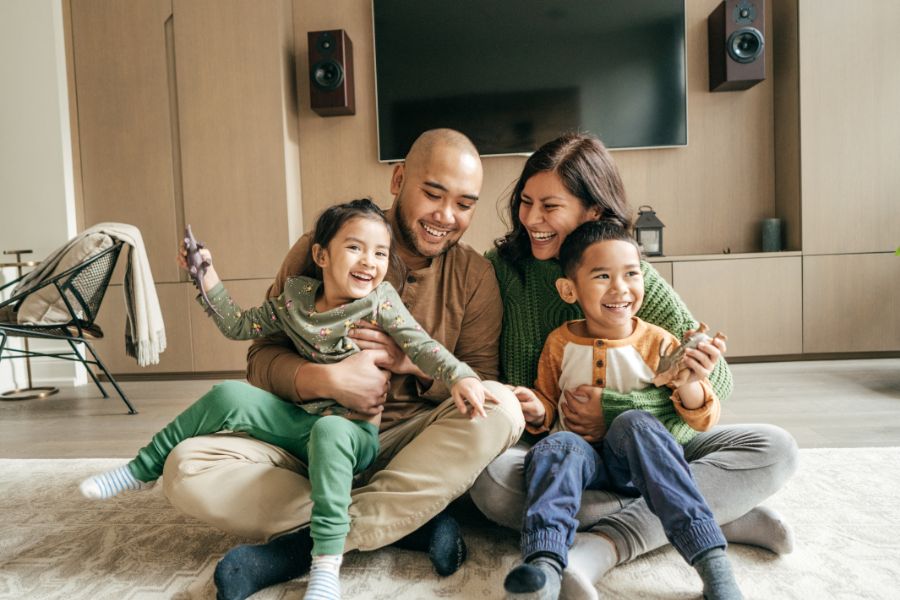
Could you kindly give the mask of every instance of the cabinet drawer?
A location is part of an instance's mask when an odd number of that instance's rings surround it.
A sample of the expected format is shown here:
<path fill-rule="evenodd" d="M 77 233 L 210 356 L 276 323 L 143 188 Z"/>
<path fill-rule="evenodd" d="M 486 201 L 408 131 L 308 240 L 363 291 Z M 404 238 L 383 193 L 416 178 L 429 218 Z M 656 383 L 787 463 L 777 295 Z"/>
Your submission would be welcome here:
<path fill-rule="evenodd" d="M 722 330 L 728 337 L 728 355 L 734 357 L 797 354 L 802 352 L 802 328 L 801 257 L 778 257 L 729 260 L 713 260 L 689 262 L 674 262 L 673 267 L 674 287 L 690 309 L 695 318 L 708 324 L 713 331 Z"/>

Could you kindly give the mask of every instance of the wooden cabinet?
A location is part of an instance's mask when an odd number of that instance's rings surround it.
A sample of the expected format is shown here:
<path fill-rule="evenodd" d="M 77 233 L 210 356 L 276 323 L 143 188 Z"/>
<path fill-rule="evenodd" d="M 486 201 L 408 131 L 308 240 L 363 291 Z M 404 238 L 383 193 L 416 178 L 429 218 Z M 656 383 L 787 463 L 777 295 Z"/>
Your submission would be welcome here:
<path fill-rule="evenodd" d="M 896 32 L 900 19 L 900 3 L 867 0 L 849 3 L 839 0 L 799 0 L 799 67 L 802 166 L 801 171 L 803 253 L 811 254 L 869 253 L 891 251 L 900 243 L 900 171 L 897 167 L 897 158 L 900 154 L 900 121 L 897 117 L 897 108 L 900 104 L 900 72 L 894 60 Z"/>
<path fill-rule="evenodd" d="M 740 258 L 697 260 L 677 260 L 672 262 L 672 276 L 674 287 L 696 318 L 708 324 L 712 330 L 722 330 L 728 337 L 728 357 L 801 354 L 802 350 L 802 328 L 801 259 L 798 253 L 791 253 L 797 255 L 770 257 L 747 255 L 754 258 Z"/>
<path fill-rule="evenodd" d="M 900 257 L 886 253 L 876 254 L 858 254 L 803 257 L 804 321 L 804 353 L 900 351 Z"/>
<path fill-rule="evenodd" d="M 197 372 L 230 371 L 246 371 L 246 353 L 251 341 L 236 341 L 225 338 L 195 300 L 197 292 L 192 285 L 189 289 L 190 321 L 190 338 L 192 342 L 193 370 Z M 271 280 L 242 280 L 227 282 L 228 291 L 240 307 L 259 306 L 266 296 Z"/>
<path fill-rule="evenodd" d="M 291 8 L 285 1 L 250 2 L 234 0 L 175 0 L 174 5 L 174 43 L 177 54 L 178 115 L 185 222 L 191 223 L 199 238 L 215 251 L 216 267 L 223 279 L 271 278 L 291 244 L 301 233 L 299 187 L 299 166 L 296 138 L 296 87 L 293 66 L 293 42 Z"/>
<path fill-rule="evenodd" d="M 115 374 L 189 373 L 193 371 L 191 330 L 189 316 L 189 298 L 195 288 L 190 283 L 157 283 L 156 288 L 165 325 L 167 341 L 167 349 L 161 354 L 159 364 L 142 368 L 138 366 L 136 359 L 126 356 L 125 348 L 126 313 L 122 285 L 112 285 L 108 289 L 98 314 L 98 321 L 104 332 L 104 338 L 91 342 L 110 372 Z"/>
<path fill-rule="evenodd" d="M 171 19 L 171 0 L 153 0 L 135 3 L 108 1 L 72 1 L 71 21 L 78 136 L 72 140 L 79 145 L 82 189 L 85 227 L 104 221 L 122 222 L 136 225 L 148 241 L 147 250 L 154 277 L 161 282 L 179 281 L 179 275 L 171 257 L 178 240 L 179 211 L 176 206 L 177 183 L 172 173 L 178 139 L 173 139 L 172 100 L 175 91 L 169 82 L 171 49 L 167 48 L 166 28 Z"/>
<path fill-rule="evenodd" d="M 652 264 L 665 281 L 667 281 L 671 286 L 673 283 L 673 266 L 671 262 L 655 262 L 655 260 Z"/>
<path fill-rule="evenodd" d="M 114 373 L 217 371 L 244 370 L 243 351 L 238 343 L 209 343 L 207 318 L 190 306 L 186 276 L 175 267 L 174 254 L 186 223 L 191 223 L 197 236 L 213 250 L 218 272 L 237 295 L 258 304 L 290 245 L 301 232 L 297 113 L 292 4 L 289 0 L 276 0 L 259 3 L 236 0 L 151 0 L 135 3 L 112 0 L 65 0 L 70 6 L 71 55 L 73 107 L 73 143 L 77 144 L 76 177 L 81 179 L 84 228 L 103 221 L 129 222 L 141 230 L 163 308 L 169 344 L 159 366 L 140 370 L 123 352 L 120 341 L 124 318 L 116 290 L 111 290 L 100 317 L 110 339 L 100 343 Z"/>
<path fill-rule="evenodd" d="M 157 283 L 157 292 L 166 326 L 167 348 L 160 356 L 160 364 L 141 369 L 134 358 L 126 356 L 124 349 L 124 334 L 126 317 L 121 285 L 110 286 L 100 310 L 100 322 L 105 334 L 104 338 L 92 342 L 109 370 L 114 374 L 196 373 L 209 372 L 243 372 L 246 367 L 246 351 L 251 342 L 230 340 L 224 337 L 196 301 L 197 289 L 190 283 Z M 237 303 L 245 307 L 258 306 L 264 299 L 271 280 L 243 280 L 227 282 L 228 290 Z"/>

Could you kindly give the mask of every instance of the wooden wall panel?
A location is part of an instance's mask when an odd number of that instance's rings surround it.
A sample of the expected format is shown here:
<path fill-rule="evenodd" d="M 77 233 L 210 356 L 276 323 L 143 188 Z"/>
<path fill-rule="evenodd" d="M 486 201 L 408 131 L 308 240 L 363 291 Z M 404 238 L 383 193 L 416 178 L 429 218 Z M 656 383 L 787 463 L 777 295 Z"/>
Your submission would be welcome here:
<path fill-rule="evenodd" d="M 669 262 L 653 262 L 652 265 L 659 273 L 670 285 L 673 285 L 673 263 Z"/>
<path fill-rule="evenodd" d="M 775 183 L 775 216 L 784 220 L 786 250 L 797 251 L 802 249 L 801 193 L 800 100 L 798 0 L 777 0 L 769 3 L 767 7 L 774 15 L 774 26 L 769 37 L 773 45 L 772 55 L 774 60 L 771 71 L 774 81 L 774 131 Z"/>
<path fill-rule="evenodd" d="M 160 282 L 178 281 L 179 275 L 172 258 L 178 237 L 174 194 L 172 137 L 165 25 L 171 13 L 171 0 L 156 0 L 127 4 L 116 0 L 99 0 L 94 2 L 72 2 L 71 9 L 75 92 L 77 99 L 79 147 L 74 155 L 81 158 L 80 185 L 84 203 L 83 226 L 89 226 L 106 220 L 133 224 L 141 230 L 155 279 Z"/>
<path fill-rule="evenodd" d="M 197 293 L 195 288 L 190 287 L 188 291 L 190 310 L 190 336 L 193 341 L 193 368 L 195 372 L 214 371 L 246 371 L 246 352 L 251 342 L 230 340 L 222 335 L 211 319 L 195 300 Z M 269 279 L 229 281 L 224 281 L 234 300 L 242 307 L 250 307 L 259 306 L 266 297 L 266 292 L 273 281 Z"/>
<path fill-rule="evenodd" d="M 804 319 L 804 353 L 890 351 L 900 351 L 900 258 L 890 253 L 871 254 L 803 256 Z"/>
<path fill-rule="evenodd" d="M 728 355 L 735 357 L 796 354 L 802 353 L 802 328 L 801 257 L 792 257 L 719 260 L 676 262 L 673 266 L 674 288 L 685 302 L 696 319 L 706 322 L 713 331 L 721 329 L 728 337 Z"/>
<path fill-rule="evenodd" d="M 900 170 L 896 165 L 900 153 L 900 120 L 896 117 L 900 102 L 900 70 L 896 62 L 896 34 L 900 19 L 900 3 L 869 0 L 849 3 L 838 0 L 800 0 L 801 141 L 803 156 L 802 186 L 803 194 L 803 252 L 809 254 L 888 251 L 897 247 L 900 228 Z"/>
<path fill-rule="evenodd" d="M 92 342 L 109 370 L 115 374 L 189 373 L 192 369 L 192 346 L 188 313 L 188 294 L 193 288 L 190 283 L 157 283 L 156 287 L 165 326 L 167 341 L 167 348 L 160 356 L 160 364 L 141 368 L 135 359 L 127 356 L 124 349 L 125 315 L 125 306 L 121 285 L 109 286 L 97 319 L 105 334 L 104 339 Z"/>
<path fill-rule="evenodd" d="M 237 0 L 176 0 L 174 4 L 178 100 L 185 220 L 214 252 L 218 271 L 226 279 L 271 277 L 292 243 L 290 220 L 298 211 L 288 205 L 299 203 L 299 191 L 290 187 L 297 183 L 296 132 L 294 81 L 290 51 L 293 47 L 293 30 L 284 26 L 292 22 L 289 2 L 244 2 Z"/>
<path fill-rule="evenodd" d="M 759 250 L 759 220 L 774 215 L 773 97 L 772 77 L 748 91 L 712 94 L 708 92 L 706 19 L 719 0 L 687 1 L 687 47 L 689 147 L 681 148 L 614 152 L 614 156 L 621 169 L 632 205 L 651 204 L 666 224 L 667 254 L 717 253 L 729 246 L 735 253 Z M 383 206 L 390 205 L 389 182 L 391 167 L 377 162 L 374 61 L 371 4 L 354 0 L 338 0 L 326 4 L 309 0 L 293 0 L 300 104 L 299 121 L 304 220 L 308 224 L 327 205 L 365 195 L 373 196 Z M 321 118 L 309 109 L 307 31 L 344 28 L 353 40 L 357 113 L 353 116 Z M 519 176 L 525 157 L 497 157 L 484 159 L 485 179 L 477 215 L 464 240 L 482 251 L 507 230 L 497 210 L 506 205 L 510 185 Z M 767 59 L 772 63 L 771 45 L 767 45 Z"/>

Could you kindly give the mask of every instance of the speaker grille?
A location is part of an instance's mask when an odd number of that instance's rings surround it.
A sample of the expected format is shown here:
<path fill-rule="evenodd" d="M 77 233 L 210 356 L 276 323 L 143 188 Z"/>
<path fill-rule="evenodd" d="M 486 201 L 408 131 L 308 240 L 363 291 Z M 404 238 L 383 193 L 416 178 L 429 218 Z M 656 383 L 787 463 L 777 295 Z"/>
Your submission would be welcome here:
<path fill-rule="evenodd" d="M 757 59 L 762 54 L 764 45 L 764 39 L 762 33 L 754 27 L 744 27 L 733 32 L 729 37 L 726 45 L 729 56 L 736 62 L 743 64 L 751 63 Z"/>
<path fill-rule="evenodd" d="M 733 19 L 736 24 L 743 25 L 750 25 L 755 21 L 757 14 L 756 7 L 749 2 L 740 2 L 734 7 L 733 14 Z"/>
<path fill-rule="evenodd" d="M 336 61 L 331 59 L 327 59 L 319 62 L 314 65 L 311 71 L 311 75 L 312 83 L 320 89 L 325 90 L 334 90 L 338 88 L 343 84 L 344 76 L 344 71 L 341 65 Z"/>

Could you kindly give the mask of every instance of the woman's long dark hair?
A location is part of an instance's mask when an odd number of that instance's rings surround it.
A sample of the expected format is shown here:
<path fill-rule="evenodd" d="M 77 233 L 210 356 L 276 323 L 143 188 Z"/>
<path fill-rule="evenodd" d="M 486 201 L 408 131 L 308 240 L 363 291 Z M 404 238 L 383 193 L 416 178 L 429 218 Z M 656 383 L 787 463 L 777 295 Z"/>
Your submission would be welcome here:
<path fill-rule="evenodd" d="M 385 225 L 391 240 L 391 248 L 389 256 L 389 269 L 395 269 L 399 264 L 399 258 L 394 251 L 392 228 L 381 208 L 368 198 L 364 198 L 328 207 L 318 216 L 306 255 L 298 274 L 322 280 L 323 276 L 321 269 L 314 260 L 313 255 L 314 244 L 318 244 L 325 249 L 344 224 L 355 218 L 366 218 L 381 222 Z"/>
<path fill-rule="evenodd" d="M 500 257 L 521 272 L 522 260 L 532 256 L 529 235 L 518 217 L 522 191 L 530 178 L 539 172 L 556 172 L 567 191 L 580 200 L 586 209 L 596 208 L 601 215 L 599 220 L 611 221 L 631 232 L 632 218 L 619 172 L 607 149 L 599 139 L 593 135 L 580 133 L 567 133 L 545 144 L 529 157 L 509 199 L 509 222 L 513 227 L 504 237 L 496 239 L 494 243 Z"/>

